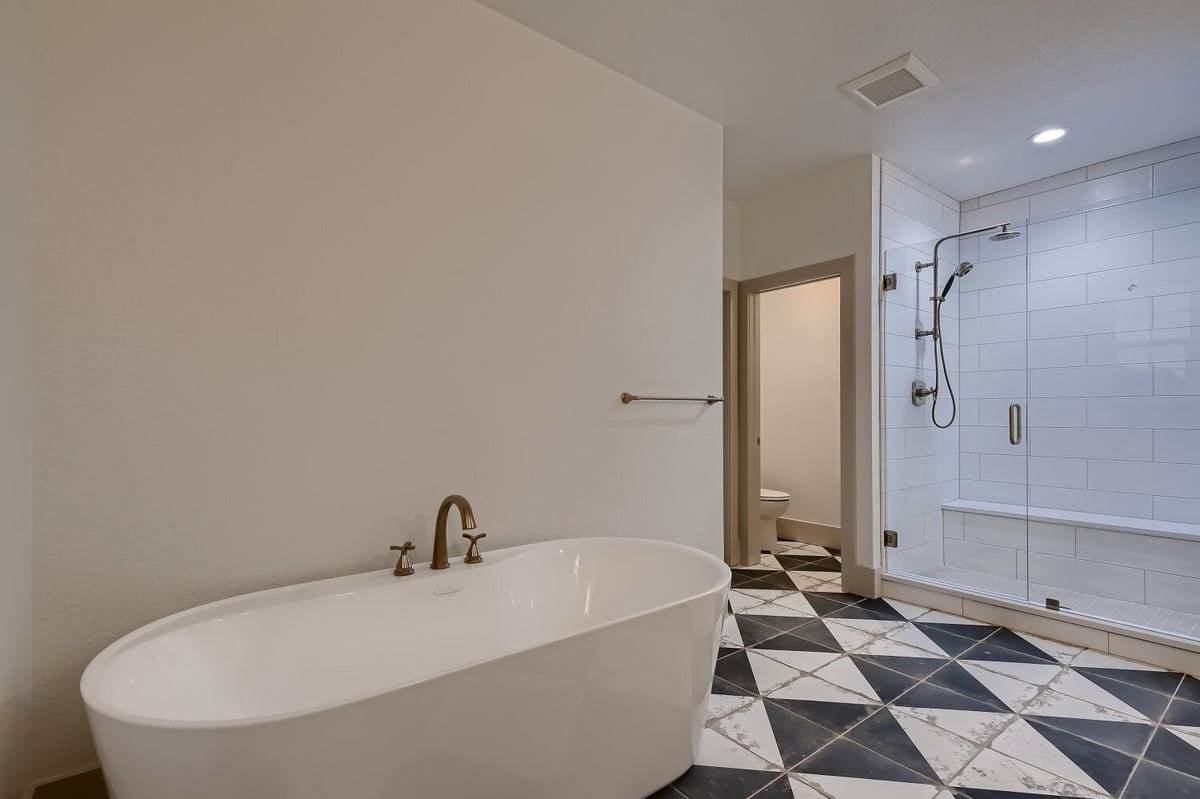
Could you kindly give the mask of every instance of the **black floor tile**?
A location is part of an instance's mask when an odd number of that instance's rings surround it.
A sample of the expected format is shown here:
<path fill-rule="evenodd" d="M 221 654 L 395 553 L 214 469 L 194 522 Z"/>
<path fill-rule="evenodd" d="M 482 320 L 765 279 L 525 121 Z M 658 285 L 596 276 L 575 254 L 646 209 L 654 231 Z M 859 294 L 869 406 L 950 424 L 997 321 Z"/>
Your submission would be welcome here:
<path fill-rule="evenodd" d="M 998 628 L 993 634 L 986 639 L 986 643 L 992 646 L 998 646 L 1027 656 L 1031 658 L 1056 665 L 1060 665 L 1057 659 L 1034 645 L 1012 631 L 1004 628 Z"/>
<path fill-rule="evenodd" d="M 1200 781 L 1181 773 L 1165 768 L 1147 760 L 1143 760 L 1137 766 L 1123 795 L 1123 799 L 1200 799 Z"/>
<path fill-rule="evenodd" d="M 864 656 L 850 655 L 851 659 L 855 664 L 859 671 L 883 702 L 890 703 L 917 685 L 920 679 L 878 665 L 870 659 Z"/>
<path fill-rule="evenodd" d="M 724 682 L 733 685 L 747 695 L 758 695 L 758 688 L 745 650 L 739 650 L 734 653 L 719 659 L 716 664 L 715 676 Z"/>
<path fill-rule="evenodd" d="M 787 776 L 783 775 L 760 792 L 754 795 L 753 799 L 794 799 L 794 794 L 790 786 L 790 782 Z"/>
<path fill-rule="evenodd" d="M 1111 679 L 1080 669 L 1074 669 L 1089 680 L 1134 708 L 1153 721 L 1159 721 L 1170 701 L 1170 695 L 1160 693 L 1142 688 L 1129 683 Z"/>
<path fill-rule="evenodd" d="M 843 733 L 866 718 L 879 709 L 880 705 L 865 705 L 853 703 L 828 702 L 804 700 L 766 699 L 768 705 L 774 704 L 793 714 L 808 720 L 837 734 Z"/>
<path fill-rule="evenodd" d="M 778 632 L 786 632 L 812 621 L 812 617 L 757 614 L 753 613 L 754 607 L 747 612 L 738 615 L 739 630 L 743 620 L 774 629 Z"/>
<path fill-rule="evenodd" d="M 1038 716 L 1025 719 L 1040 730 L 1043 725 L 1050 726 L 1130 755 L 1140 757 L 1155 729 L 1154 725 L 1130 722 L 1110 721 Z"/>
<path fill-rule="evenodd" d="M 666 786 L 645 799 L 682 799 L 683 795 L 670 786 Z"/>
<path fill-rule="evenodd" d="M 895 700 L 894 704 L 905 707 L 957 710 L 967 710 L 992 713 L 1001 712 L 1011 714 L 1011 710 L 1001 704 L 1001 709 L 997 708 L 996 702 L 974 698 L 926 682 L 918 685 Z"/>
<path fill-rule="evenodd" d="M 689 799 L 746 799 L 780 776 L 775 772 L 723 768 L 707 766 L 694 766 L 674 783 L 673 787 Z"/>
<path fill-rule="evenodd" d="M 835 640 L 832 645 L 819 643 L 809 638 L 799 636 L 792 633 L 784 633 L 759 643 L 750 648 L 757 649 L 792 651 L 812 651 L 840 653 L 842 650 Z"/>
<path fill-rule="evenodd" d="M 1200 679 L 1189 675 L 1184 677 L 1176 693 L 1176 697 L 1196 703 L 1200 703 Z"/>
<path fill-rule="evenodd" d="M 952 691 L 989 706 L 996 712 L 1013 712 L 1010 708 L 956 662 L 950 662 L 943 668 L 936 672 L 927 679 L 926 683 Z"/>
<path fill-rule="evenodd" d="M 743 643 L 747 646 L 753 646 L 761 642 L 779 635 L 783 630 L 771 623 L 767 623 L 747 614 L 740 614 L 735 618 Z"/>
<path fill-rule="evenodd" d="M 878 753 L 845 739 L 839 739 L 804 762 L 795 771 L 808 774 L 863 778 L 868 779 L 927 784 L 932 781 Z"/>
<path fill-rule="evenodd" d="M 883 708 L 846 734 L 846 738 L 890 759 L 927 778 L 932 782 L 940 782 L 940 778 L 925 758 L 887 708 Z"/>
<path fill-rule="evenodd" d="M 1057 661 L 1045 655 L 1039 655 L 1023 652 L 994 643 L 990 638 L 972 647 L 958 656 L 961 660 L 969 660 L 1037 664 L 1050 664 L 1059 665 Z"/>
<path fill-rule="evenodd" d="M 835 732 L 792 713 L 780 706 L 768 701 L 764 705 L 785 767 L 790 769 L 822 748 L 837 736 Z"/>
<path fill-rule="evenodd" d="M 772 590 L 795 591 L 799 590 L 794 582 L 788 574 L 781 572 L 767 572 L 761 577 L 742 587 L 750 589 Z"/>
<path fill-rule="evenodd" d="M 1162 720 L 1162 724 L 1170 724 L 1186 726 L 1200 726 L 1200 705 L 1177 697 L 1170 704 Z"/>
<path fill-rule="evenodd" d="M 1115 795 L 1119 795 L 1137 762 L 1135 757 L 1108 748 L 1045 724 L 1041 724 L 1035 719 L 1028 719 L 1029 723 L 1045 738 L 1106 790 Z"/>
<path fill-rule="evenodd" d="M 1160 727 L 1154 735 L 1144 755 L 1145 759 L 1186 774 L 1200 780 L 1200 751 L 1184 741 L 1168 729 Z"/>
<path fill-rule="evenodd" d="M 1182 673 L 1126 669 L 1075 667 L 1074 671 L 1089 677 L 1096 677 L 1131 684 L 1143 689 L 1153 691 L 1170 696 L 1174 695 L 1184 677 Z"/>
<path fill-rule="evenodd" d="M 974 647 L 978 645 L 978 641 L 955 634 L 942 628 L 950 625 L 942 625 L 922 624 L 918 622 L 914 625 L 920 630 L 944 652 L 951 657 L 957 657 Z M 987 629 L 989 633 L 995 631 L 991 628 Z"/>
<path fill-rule="evenodd" d="M 851 594 L 824 592 L 804 592 L 805 597 L 819 616 L 824 616 L 843 609 L 847 606 L 854 604 L 862 598 Z"/>
<path fill-rule="evenodd" d="M 928 657 L 909 657 L 891 656 L 857 655 L 850 656 L 860 668 L 863 662 L 870 663 L 912 677 L 919 681 L 924 679 L 940 669 L 946 666 L 949 661 L 944 658 Z"/>

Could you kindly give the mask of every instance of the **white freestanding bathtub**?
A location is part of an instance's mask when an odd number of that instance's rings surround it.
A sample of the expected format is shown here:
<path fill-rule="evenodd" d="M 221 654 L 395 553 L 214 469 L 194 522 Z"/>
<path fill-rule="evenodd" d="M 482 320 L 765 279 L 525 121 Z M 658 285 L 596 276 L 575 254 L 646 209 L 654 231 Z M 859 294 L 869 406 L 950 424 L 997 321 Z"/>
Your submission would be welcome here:
<path fill-rule="evenodd" d="M 549 542 L 484 553 L 484 563 L 467 567 L 457 558 L 445 572 L 418 566 L 416 576 L 397 579 L 388 569 L 239 596 L 172 615 L 125 636 L 96 656 L 83 675 L 81 687 L 104 772 L 115 799 L 643 799 L 691 766 L 705 717 L 730 572 L 719 559 L 685 546 L 633 539 L 595 538 Z"/>

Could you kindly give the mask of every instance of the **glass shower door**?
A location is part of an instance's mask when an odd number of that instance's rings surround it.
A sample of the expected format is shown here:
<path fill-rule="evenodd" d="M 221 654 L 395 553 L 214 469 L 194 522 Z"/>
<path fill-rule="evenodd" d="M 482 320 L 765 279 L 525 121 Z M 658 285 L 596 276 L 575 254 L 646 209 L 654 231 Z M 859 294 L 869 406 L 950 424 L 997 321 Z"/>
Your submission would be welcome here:
<path fill-rule="evenodd" d="M 942 312 L 949 320 L 957 316 L 958 347 L 946 349 L 953 379 L 956 349 L 960 467 L 959 498 L 946 507 L 946 566 L 956 571 L 959 582 L 974 589 L 1021 601 L 1028 600 L 1029 507 L 1028 420 L 1028 284 L 1024 236 L 993 241 L 990 232 L 962 239 L 953 265 L 971 264 L 947 298 Z"/>

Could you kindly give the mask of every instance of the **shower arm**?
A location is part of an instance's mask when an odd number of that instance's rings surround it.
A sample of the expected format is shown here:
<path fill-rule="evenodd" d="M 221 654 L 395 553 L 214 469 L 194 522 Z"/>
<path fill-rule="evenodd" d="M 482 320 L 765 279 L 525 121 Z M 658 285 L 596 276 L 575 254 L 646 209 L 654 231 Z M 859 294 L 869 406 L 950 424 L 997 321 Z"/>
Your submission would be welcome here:
<path fill-rule="evenodd" d="M 917 262 L 915 266 L 918 277 L 920 272 L 926 268 L 933 266 L 932 295 L 930 299 L 934 305 L 935 311 L 944 298 L 938 295 L 939 275 L 938 269 L 939 265 L 938 251 L 941 245 L 947 241 L 980 234 L 993 230 L 1000 229 L 1006 231 L 1011 223 L 1002 223 L 942 237 L 936 241 L 933 251 L 933 259 L 929 262 Z M 935 340 L 942 334 L 936 323 L 930 330 L 916 330 L 916 338 L 920 339 L 929 336 Z"/>

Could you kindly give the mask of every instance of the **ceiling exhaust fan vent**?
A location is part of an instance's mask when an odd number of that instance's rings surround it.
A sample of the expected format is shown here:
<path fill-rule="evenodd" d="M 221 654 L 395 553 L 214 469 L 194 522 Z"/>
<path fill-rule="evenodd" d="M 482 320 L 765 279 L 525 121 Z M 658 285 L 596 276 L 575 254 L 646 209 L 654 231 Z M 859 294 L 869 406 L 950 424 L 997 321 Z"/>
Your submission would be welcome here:
<path fill-rule="evenodd" d="M 938 78 L 910 52 L 870 72 L 842 85 L 840 89 L 865 108 L 873 110 L 914 94 L 939 82 Z"/>

